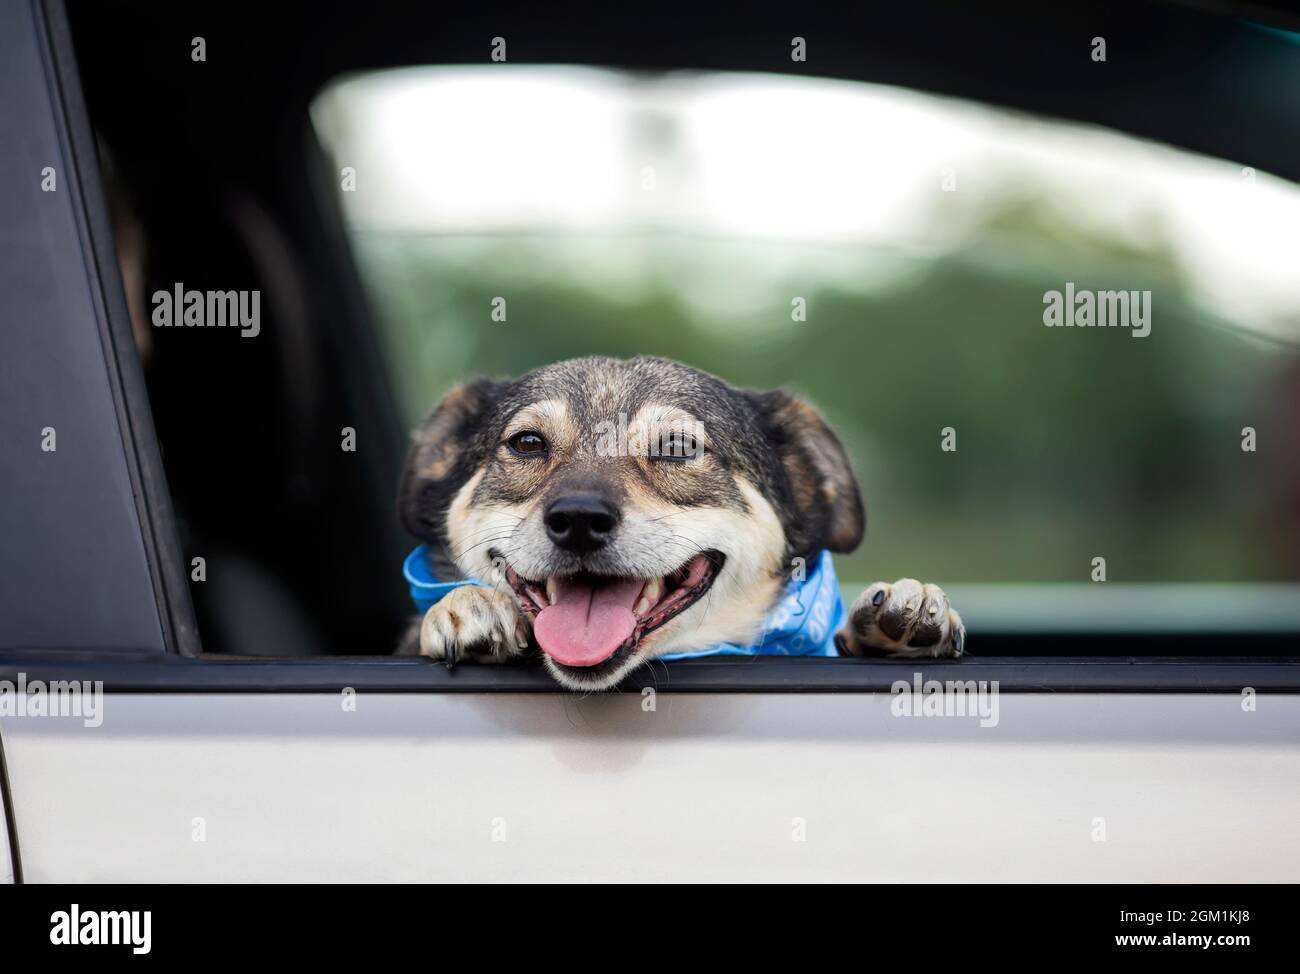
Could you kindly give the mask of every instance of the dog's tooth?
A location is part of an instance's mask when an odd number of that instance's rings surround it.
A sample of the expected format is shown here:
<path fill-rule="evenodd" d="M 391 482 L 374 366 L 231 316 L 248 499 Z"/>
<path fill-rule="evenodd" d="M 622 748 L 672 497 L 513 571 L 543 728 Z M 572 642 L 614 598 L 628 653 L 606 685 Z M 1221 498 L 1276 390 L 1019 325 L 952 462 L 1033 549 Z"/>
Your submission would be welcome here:
<path fill-rule="evenodd" d="M 654 603 L 643 595 L 634 606 L 633 613 L 638 617 L 643 616 L 648 612 Z"/>
<path fill-rule="evenodd" d="M 658 603 L 662 597 L 664 590 L 663 580 L 657 577 L 648 580 L 642 591 L 641 600 L 639 600 L 638 605 L 642 602 L 646 602 L 648 608 Z M 634 612 L 638 611 L 634 608 Z"/>
<path fill-rule="evenodd" d="M 558 585 L 556 576 L 551 576 L 546 579 L 545 587 L 547 600 L 550 605 L 555 605 L 557 597 Z"/>

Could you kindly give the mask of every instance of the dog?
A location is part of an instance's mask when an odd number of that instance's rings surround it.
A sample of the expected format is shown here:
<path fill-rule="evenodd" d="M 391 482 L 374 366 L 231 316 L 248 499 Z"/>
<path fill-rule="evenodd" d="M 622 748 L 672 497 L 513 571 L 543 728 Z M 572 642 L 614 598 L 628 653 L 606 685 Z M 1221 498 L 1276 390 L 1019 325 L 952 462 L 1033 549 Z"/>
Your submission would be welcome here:
<path fill-rule="evenodd" d="M 856 477 L 842 443 L 814 408 L 790 392 L 740 390 L 709 374 L 667 359 L 587 357 L 544 366 L 513 380 L 472 379 L 449 392 L 414 436 L 399 489 L 399 515 L 404 528 L 427 544 L 437 577 L 483 582 L 454 589 L 414 623 L 397 652 L 440 659 L 497 662 L 539 651 L 549 673 L 565 688 L 588 691 L 611 689 L 634 668 L 664 654 L 690 652 L 725 643 L 747 645 L 757 636 L 795 566 L 828 552 L 849 553 L 865 535 L 865 511 Z M 834 644 L 848 656 L 951 657 L 963 654 L 966 629 L 941 588 L 908 579 L 871 584 L 852 604 Z"/>

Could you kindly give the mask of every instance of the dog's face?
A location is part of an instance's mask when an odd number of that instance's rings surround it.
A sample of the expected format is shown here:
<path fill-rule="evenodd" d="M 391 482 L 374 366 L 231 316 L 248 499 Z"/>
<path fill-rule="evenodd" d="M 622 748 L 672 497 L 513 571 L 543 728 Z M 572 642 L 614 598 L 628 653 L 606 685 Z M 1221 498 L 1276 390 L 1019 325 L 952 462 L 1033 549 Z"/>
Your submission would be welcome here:
<path fill-rule="evenodd" d="M 421 429 L 409 456 L 398 503 L 404 525 L 436 550 L 441 577 L 470 577 L 508 588 L 529 620 L 549 671 L 566 687 L 605 690 L 636 666 L 661 654 L 699 650 L 721 642 L 750 643 L 799 557 L 810 558 L 822 549 L 851 552 L 861 540 L 865 523 L 858 487 L 842 445 L 813 408 L 783 392 L 759 393 L 735 389 L 715 377 L 662 358 L 584 358 L 540 368 L 513 381 L 475 380 L 450 391 Z"/>

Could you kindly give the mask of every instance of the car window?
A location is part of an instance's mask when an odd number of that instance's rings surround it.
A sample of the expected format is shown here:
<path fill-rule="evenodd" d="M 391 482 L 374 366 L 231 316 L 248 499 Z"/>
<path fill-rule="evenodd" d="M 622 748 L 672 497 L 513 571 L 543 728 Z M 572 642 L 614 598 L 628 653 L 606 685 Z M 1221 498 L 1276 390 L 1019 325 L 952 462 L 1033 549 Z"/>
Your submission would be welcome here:
<path fill-rule="evenodd" d="M 751 387 L 791 386 L 815 400 L 844 439 L 856 463 L 870 514 L 866 544 L 838 562 L 846 591 L 901 574 L 943 582 L 973 631 L 1300 630 L 1294 429 L 1300 392 L 1300 276 L 1300 187 L 1236 160 L 1214 159 L 1111 131 L 888 86 L 802 77 L 716 73 L 645 74 L 562 66 L 491 65 L 394 70 L 341 78 L 316 98 L 311 117 L 332 158 L 355 257 L 379 315 L 389 373 L 411 426 L 452 383 L 474 373 L 509 374 L 581 354 L 663 354 Z"/>
<path fill-rule="evenodd" d="M 1147 80 L 1145 110 L 1164 105 L 1172 125 L 1091 97 L 1092 74 L 1015 98 L 990 78 L 875 64 L 870 74 L 895 86 L 786 74 L 785 52 L 756 48 L 718 63 L 769 69 L 767 74 L 496 64 L 472 67 L 474 44 L 439 49 L 448 66 L 338 74 L 364 64 L 406 64 L 411 52 L 370 60 L 349 32 L 327 59 L 298 63 L 279 89 L 221 58 L 199 69 L 139 54 L 166 42 L 168 23 L 150 22 L 121 49 L 103 47 L 99 7 L 76 4 L 70 25 L 52 18 L 46 84 L 81 235 L 82 257 L 62 264 L 90 280 L 96 315 L 12 335 L 32 410 L 55 402 L 119 438 L 129 493 L 112 476 L 63 481 L 135 506 L 83 509 L 107 533 L 116 558 L 145 557 L 147 573 L 80 557 L 76 586 L 9 588 L 50 638 L 69 648 L 61 605 L 88 621 L 86 594 L 151 580 L 155 592 L 112 618 L 152 607 L 164 632 L 131 643 L 204 658 L 179 664 L 48 658 L 30 641 L 47 676 L 99 674 L 119 689 L 555 689 L 538 667 L 440 667 L 391 653 L 415 616 L 400 567 L 412 544 L 392 508 L 409 432 L 451 384 L 475 373 L 513 374 L 574 355 L 661 353 L 751 387 L 789 386 L 816 402 L 849 446 L 866 494 L 869 528 L 862 550 L 836 559 L 846 600 L 873 579 L 912 575 L 943 584 L 973 635 L 964 659 L 936 661 L 1020 690 L 1294 690 L 1299 606 L 1295 549 L 1296 282 L 1285 261 L 1296 249 L 1297 186 L 1270 173 L 1260 157 L 1294 180 L 1297 167 L 1271 136 L 1290 116 L 1284 99 L 1230 84 L 1236 123 L 1190 127 L 1185 113 L 1207 90 L 1163 85 L 1164 67 L 1107 76 L 1113 91 Z M 718 657 L 672 663 L 673 688 L 718 691 L 890 689 L 898 661 Z M 191 296 L 237 295 L 238 329 L 153 320 L 150 310 Z M 77 382 L 47 383 L 57 342 L 88 348 L 105 371 L 111 403 L 79 413 L 77 396 L 105 390 L 89 367 Z M 1296 56 L 1285 39 L 1234 26 L 1245 61 L 1284 73 Z M 64 546 L 27 547 L 14 563 L 62 571 Z M 1066 120 L 1098 117 L 1220 158 Z M 157 153 L 158 132 L 179 146 L 227 136 L 198 155 Z M 279 63 L 279 43 L 261 36 L 252 63 Z M 989 103 L 928 95 L 900 84 L 978 95 Z M 663 665 L 637 670 L 630 684 L 658 685 Z M 699 58 L 685 50 L 663 62 L 688 67 Z M 1061 115 L 1020 114 L 993 102 Z M 580 43 L 559 59 L 585 61 Z"/>

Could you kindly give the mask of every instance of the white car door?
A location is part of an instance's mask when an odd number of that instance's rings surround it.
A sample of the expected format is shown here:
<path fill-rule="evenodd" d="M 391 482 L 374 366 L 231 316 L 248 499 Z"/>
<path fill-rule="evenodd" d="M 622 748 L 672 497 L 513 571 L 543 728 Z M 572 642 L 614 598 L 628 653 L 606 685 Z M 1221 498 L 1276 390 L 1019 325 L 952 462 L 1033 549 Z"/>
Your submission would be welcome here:
<path fill-rule="evenodd" d="M 529 671 L 447 674 L 437 665 L 393 660 L 329 664 L 146 664 L 135 682 L 154 682 L 152 691 L 106 693 L 99 727 L 63 717 L 7 718 L 2 722 L 25 878 L 36 882 L 124 881 L 818 880 L 883 881 L 1286 881 L 1300 869 L 1300 845 L 1288 823 L 1300 797 L 1300 697 L 1261 693 L 1254 709 L 1243 708 L 1241 693 L 999 692 L 992 706 L 969 697 L 911 698 L 865 680 L 904 676 L 905 665 L 789 661 L 685 663 L 645 676 L 643 690 L 587 698 L 545 691 L 541 674 Z M 322 671 L 293 678 L 317 692 L 236 692 L 243 680 L 273 686 L 298 666 Z M 994 662 L 925 669 L 925 679 L 1006 670 Z M 224 670 L 222 692 L 175 692 L 213 678 L 208 666 Z M 405 693 L 363 688 L 381 681 L 425 684 Z M 828 669 L 841 671 L 839 693 L 816 692 Z M 351 666 L 360 690 L 327 686 Z M 750 682 L 750 692 L 706 692 L 734 680 Z"/>

